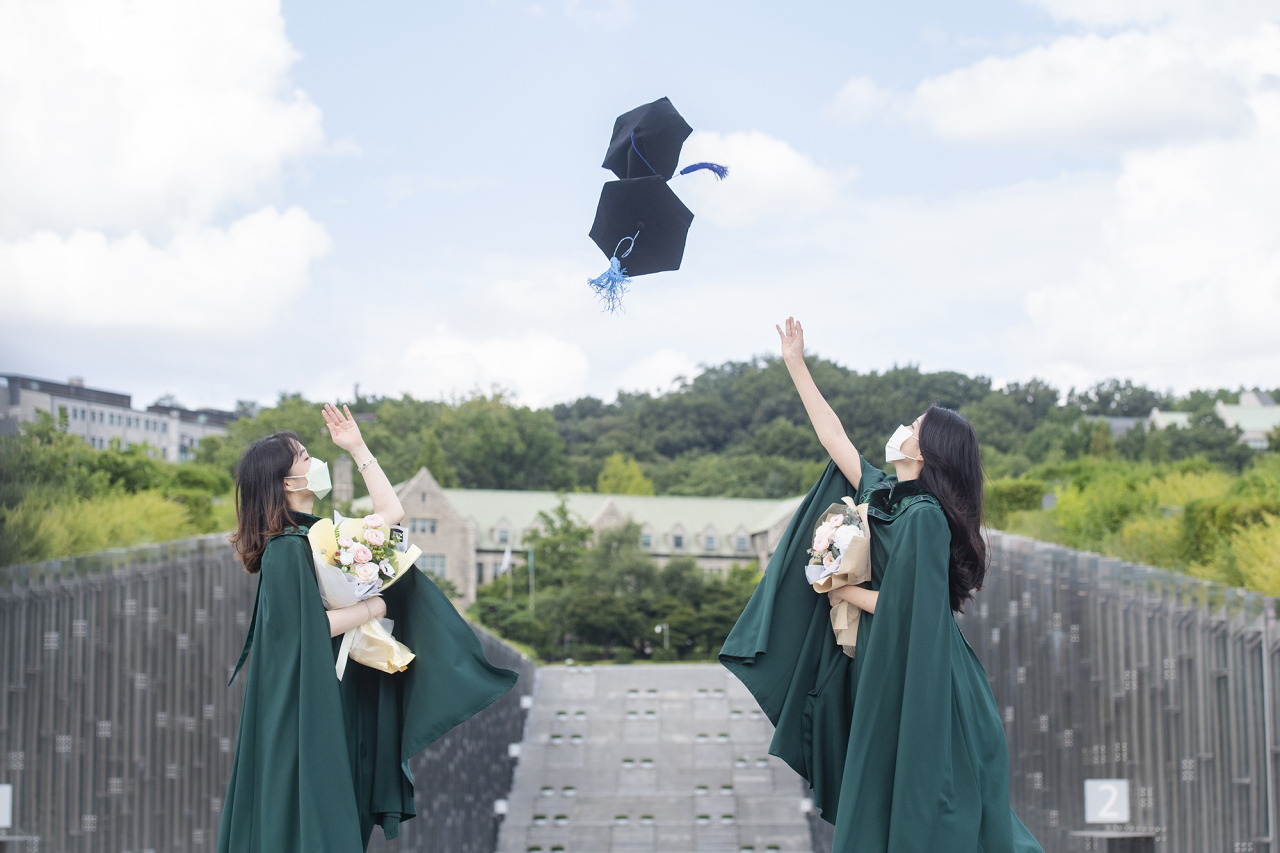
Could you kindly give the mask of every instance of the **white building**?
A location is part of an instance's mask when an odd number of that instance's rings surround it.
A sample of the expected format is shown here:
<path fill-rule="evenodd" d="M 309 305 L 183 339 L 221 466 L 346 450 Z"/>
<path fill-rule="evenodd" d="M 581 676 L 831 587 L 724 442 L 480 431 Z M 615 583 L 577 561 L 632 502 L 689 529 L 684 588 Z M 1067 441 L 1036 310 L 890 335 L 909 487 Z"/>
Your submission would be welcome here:
<path fill-rule="evenodd" d="M 0 374 L 0 378 L 7 386 L 7 406 L 0 408 L 0 433 L 17 433 L 22 422 L 35 422 L 37 411 L 47 412 L 56 419 L 66 412 L 68 433 L 79 436 L 98 450 L 108 447 L 112 439 L 119 439 L 123 448 L 142 443 L 156 448 L 162 458 L 173 461 L 183 461 L 192 457 L 201 439 L 207 436 L 224 434 L 226 424 L 240 417 L 237 413 L 206 409 L 195 411 L 166 406 L 152 406 L 145 410 L 133 410 L 130 395 L 85 387 L 82 379 L 74 377 L 63 383 L 14 374 Z"/>
<path fill-rule="evenodd" d="M 420 566 L 427 572 L 451 580 L 465 601 L 474 601 L 477 587 L 496 580 L 505 550 L 510 546 L 514 562 L 523 566 L 529 533 L 538 527 L 538 512 L 553 513 L 562 498 L 575 519 L 599 531 L 632 520 L 640 526 L 640 547 L 661 566 L 674 557 L 692 557 L 707 572 L 724 575 L 733 564 L 765 566 L 804 496 L 781 499 L 746 499 L 714 497 L 616 495 L 612 494 L 442 488 L 425 467 L 414 478 L 394 486 L 406 514 L 403 522 L 409 541 L 423 551 Z M 358 515 L 373 511 L 368 496 L 352 500 L 350 513 Z"/>
<path fill-rule="evenodd" d="M 1220 400 L 1215 403 L 1215 412 L 1228 428 L 1239 427 L 1242 431 L 1241 442 L 1257 450 L 1266 450 L 1268 446 L 1267 434 L 1280 425 L 1280 406 L 1276 406 L 1270 395 L 1264 392 L 1241 392 L 1238 404 L 1226 404 Z"/>

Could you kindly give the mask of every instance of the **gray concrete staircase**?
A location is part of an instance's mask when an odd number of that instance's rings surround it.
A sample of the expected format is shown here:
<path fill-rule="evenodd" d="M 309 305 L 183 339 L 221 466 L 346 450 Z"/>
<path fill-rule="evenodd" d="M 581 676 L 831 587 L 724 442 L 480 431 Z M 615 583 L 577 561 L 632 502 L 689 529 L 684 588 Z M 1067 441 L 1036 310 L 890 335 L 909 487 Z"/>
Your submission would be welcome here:
<path fill-rule="evenodd" d="M 498 853 L 611 853 L 615 851 L 661 851 L 665 853 L 810 851 L 810 829 L 802 804 L 804 783 L 787 765 L 767 752 L 773 729 L 745 687 L 720 665 L 542 666 L 498 845 Z"/>

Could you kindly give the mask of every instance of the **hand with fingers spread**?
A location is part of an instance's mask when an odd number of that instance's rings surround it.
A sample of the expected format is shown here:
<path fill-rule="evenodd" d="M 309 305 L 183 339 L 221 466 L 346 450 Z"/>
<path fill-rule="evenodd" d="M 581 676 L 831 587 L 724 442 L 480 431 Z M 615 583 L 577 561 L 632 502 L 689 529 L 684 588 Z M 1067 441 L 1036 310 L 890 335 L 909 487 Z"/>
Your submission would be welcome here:
<path fill-rule="evenodd" d="M 348 407 L 344 405 L 341 412 L 332 404 L 326 403 L 323 408 L 323 415 L 331 437 L 334 443 L 340 448 L 350 453 L 364 444 L 359 428 Z"/>
<path fill-rule="evenodd" d="M 800 322 L 791 317 L 786 320 L 785 332 L 782 327 L 775 325 L 781 340 L 783 362 L 789 364 L 803 361 L 803 351 L 804 347 L 803 330 Z"/>

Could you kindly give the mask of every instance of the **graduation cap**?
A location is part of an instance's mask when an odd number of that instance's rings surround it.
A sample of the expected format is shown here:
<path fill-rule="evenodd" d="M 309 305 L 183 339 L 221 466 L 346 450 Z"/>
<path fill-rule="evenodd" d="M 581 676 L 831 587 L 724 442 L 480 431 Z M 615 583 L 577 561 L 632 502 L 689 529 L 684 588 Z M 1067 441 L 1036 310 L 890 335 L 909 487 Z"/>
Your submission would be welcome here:
<path fill-rule="evenodd" d="M 603 167 L 610 169 L 621 179 L 604 184 L 590 236 L 610 261 L 610 269 L 589 282 L 611 312 L 617 310 L 632 276 L 679 269 L 693 215 L 666 183 L 675 173 L 683 143 L 693 131 L 666 97 L 618 116 Z M 712 163 L 696 163 L 680 171 L 682 175 L 705 168 L 723 179 L 728 168 Z"/>

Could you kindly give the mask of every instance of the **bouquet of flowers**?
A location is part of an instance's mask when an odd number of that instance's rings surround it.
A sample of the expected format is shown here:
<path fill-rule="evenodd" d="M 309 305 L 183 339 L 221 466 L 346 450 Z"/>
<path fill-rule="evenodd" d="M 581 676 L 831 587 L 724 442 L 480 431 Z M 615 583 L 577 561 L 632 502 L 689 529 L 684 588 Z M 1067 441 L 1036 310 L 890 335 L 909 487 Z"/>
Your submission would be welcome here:
<path fill-rule="evenodd" d="M 823 513 L 815 530 L 812 547 L 808 552 L 812 561 L 805 567 L 806 577 L 816 592 L 825 593 L 847 585 L 857 585 L 870 580 L 870 537 L 865 504 L 855 506 L 851 497 L 844 497 L 841 504 L 833 504 Z M 853 657 L 861 609 L 843 599 L 832 608 L 830 618 L 836 640 L 847 656 Z"/>
<path fill-rule="evenodd" d="M 389 526 L 381 516 L 374 514 L 358 519 L 345 519 L 335 512 L 333 521 L 321 520 L 312 526 L 309 535 L 321 598 L 327 611 L 356 604 L 384 591 L 412 567 L 420 552 L 416 546 L 405 547 L 402 528 Z M 338 678 L 342 679 L 348 657 L 368 666 L 387 672 L 403 672 L 415 655 L 391 635 L 394 625 L 391 619 L 372 619 L 345 634 L 335 667 Z"/>

